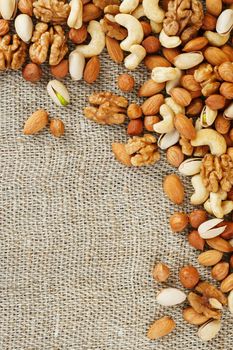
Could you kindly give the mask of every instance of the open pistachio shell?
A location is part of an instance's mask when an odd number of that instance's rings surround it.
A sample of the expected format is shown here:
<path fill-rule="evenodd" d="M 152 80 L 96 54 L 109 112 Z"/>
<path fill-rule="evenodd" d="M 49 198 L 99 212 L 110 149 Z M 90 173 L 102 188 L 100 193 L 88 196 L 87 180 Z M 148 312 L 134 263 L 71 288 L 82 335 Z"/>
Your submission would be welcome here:
<path fill-rule="evenodd" d="M 233 119 L 233 102 L 225 109 L 223 114 L 226 119 Z"/>
<path fill-rule="evenodd" d="M 18 0 L 0 0 L 0 14 L 4 20 L 9 20 L 15 17 L 17 10 L 17 6 Z"/>
<path fill-rule="evenodd" d="M 52 80 L 48 83 L 47 87 L 47 91 L 50 96 L 55 103 L 59 106 L 66 106 L 69 104 L 70 100 L 69 94 L 64 84 L 57 80 Z"/>
<path fill-rule="evenodd" d="M 20 14 L 16 17 L 15 22 L 15 28 L 16 32 L 21 39 L 26 43 L 29 43 L 31 39 L 33 31 L 33 23 L 31 17 L 26 14 Z"/>
<path fill-rule="evenodd" d="M 217 110 L 213 110 L 206 105 L 205 105 L 202 110 L 200 118 L 200 122 L 203 127 L 208 127 L 213 124 L 216 118 L 218 113 Z"/>
<path fill-rule="evenodd" d="M 191 158 L 186 160 L 181 163 L 178 169 L 181 174 L 188 176 L 192 176 L 197 174 L 200 173 L 201 166 L 202 162 L 202 158 Z"/>
<path fill-rule="evenodd" d="M 233 10 L 231 9 L 225 9 L 220 15 L 217 20 L 216 26 L 216 30 L 218 34 L 224 35 L 229 34 L 233 27 Z"/>
<path fill-rule="evenodd" d="M 205 341 L 209 341 L 215 337 L 220 330 L 221 326 L 221 322 L 218 320 L 209 320 L 203 325 L 199 328 L 198 332 L 198 336 L 201 340 Z"/>
<path fill-rule="evenodd" d="M 179 141 L 180 136 L 177 130 L 173 130 L 172 132 L 164 134 L 161 134 L 158 140 L 158 145 L 160 148 L 165 150 L 174 145 Z"/>

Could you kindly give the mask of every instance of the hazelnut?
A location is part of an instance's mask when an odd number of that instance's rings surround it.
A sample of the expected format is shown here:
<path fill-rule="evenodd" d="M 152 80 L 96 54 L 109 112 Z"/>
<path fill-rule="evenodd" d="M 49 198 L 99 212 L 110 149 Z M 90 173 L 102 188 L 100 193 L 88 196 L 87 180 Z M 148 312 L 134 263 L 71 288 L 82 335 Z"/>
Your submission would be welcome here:
<path fill-rule="evenodd" d="M 147 38 L 142 41 L 142 45 L 145 49 L 147 53 L 154 53 L 160 50 L 161 47 L 160 42 L 158 38 L 153 36 L 148 36 Z"/>
<path fill-rule="evenodd" d="M 57 119 L 52 119 L 50 123 L 50 131 L 52 135 L 56 137 L 60 137 L 64 135 L 65 129 L 64 124 L 61 120 Z"/>
<path fill-rule="evenodd" d="M 126 73 L 124 74 L 119 75 L 118 80 L 118 85 L 119 89 L 123 91 L 124 92 L 129 92 L 133 90 L 134 88 L 135 81 L 133 77 L 130 75 Z"/>
<path fill-rule="evenodd" d="M 168 278 L 170 274 L 170 270 L 168 266 L 162 263 L 157 263 L 154 267 L 153 272 L 152 274 L 154 279 L 159 282 L 165 282 Z"/>
<path fill-rule="evenodd" d="M 127 114 L 130 119 L 136 119 L 141 117 L 142 115 L 142 110 L 140 106 L 135 103 L 133 103 L 129 105 L 127 110 Z"/>
<path fill-rule="evenodd" d="M 220 281 L 224 279 L 228 275 L 229 271 L 229 263 L 225 262 L 219 262 L 212 268 L 211 273 L 212 278 L 217 279 L 215 280 Z"/>
<path fill-rule="evenodd" d="M 149 36 L 147 35 L 151 34 L 152 30 L 150 23 L 149 23 L 145 21 L 141 21 L 140 23 L 141 23 L 144 34 L 144 37 Z"/>
<path fill-rule="evenodd" d="M 154 131 L 153 126 L 155 124 L 159 122 L 160 120 L 161 119 L 157 116 L 145 116 L 144 121 L 144 126 L 147 131 Z"/>
<path fill-rule="evenodd" d="M 82 26 L 82 27 L 78 29 L 72 28 L 70 29 L 69 34 L 69 39 L 75 44 L 79 44 L 83 43 L 86 39 L 88 34 L 87 31 L 87 29 L 85 25 Z"/>
<path fill-rule="evenodd" d="M 39 81 L 41 79 L 42 75 L 42 71 L 41 67 L 34 63 L 29 63 L 23 68 L 22 75 L 24 79 L 33 83 L 35 83 Z"/>
<path fill-rule="evenodd" d="M 180 232 L 184 230 L 187 226 L 189 222 L 189 219 L 187 214 L 180 212 L 175 212 L 170 218 L 169 223 L 170 221 L 170 226 L 173 232 Z"/>
<path fill-rule="evenodd" d="M 206 211 L 202 209 L 197 209 L 195 210 L 189 214 L 189 219 L 190 223 L 193 228 L 198 228 L 201 224 L 207 220 L 208 216 Z"/>
<path fill-rule="evenodd" d="M 175 167 L 179 167 L 179 165 L 183 162 L 184 158 L 184 154 L 182 152 L 181 147 L 176 145 L 177 146 L 172 146 L 167 149 L 166 155 L 168 163 Z"/>
<path fill-rule="evenodd" d="M 54 66 L 50 66 L 50 70 L 52 75 L 57 78 L 60 79 L 65 78 L 67 76 L 69 69 L 69 65 L 68 60 L 64 59 L 58 65 Z"/>
<path fill-rule="evenodd" d="M 0 19 L 0 36 L 2 36 L 6 35 L 9 31 L 9 23 L 8 21 L 4 19 Z"/>
<path fill-rule="evenodd" d="M 127 134 L 131 136 L 136 136 L 142 134 L 143 130 L 143 122 L 141 118 L 137 118 L 139 119 L 134 119 L 130 120 L 130 121 L 127 128 Z"/>
<path fill-rule="evenodd" d="M 214 16 L 208 13 L 207 12 L 204 16 L 202 24 L 202 27 L 200 27 L 204 30 L 208 30 L 212 31 L 215 30 L 216 26 L 217 18 Z"/>
<path fill-rule="evenodd" d="M 200 236 L 198 232 L 199 231 L 194 230 L 190 232 L 188 236 L 188 241 L 190 245 L 196 249 L 203 251 L 204 250 L 205 240 L 202 238 Z"/>
<path fill-rule="evenodd" d="M 179 278 L 182 285 L 186 288 L 191 289 L 195 287 L 199 281 L 199 273 L 196 268 L 191 265 L 187 265 L 180 269 L 179 274 Z"/>

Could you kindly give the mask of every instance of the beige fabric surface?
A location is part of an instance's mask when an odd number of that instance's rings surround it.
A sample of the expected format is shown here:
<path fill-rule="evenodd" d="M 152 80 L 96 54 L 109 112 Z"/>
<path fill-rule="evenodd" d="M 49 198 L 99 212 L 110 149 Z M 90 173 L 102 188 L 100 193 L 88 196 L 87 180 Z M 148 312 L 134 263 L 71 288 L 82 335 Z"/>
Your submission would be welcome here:
<path fill-rule="evenodd" d="M 175 171 L 166 164 L 165 156 L 154 166 L 137 169 L 128 169 L 116 162 L 111 151 L 111 142 L 127 140 L 124 126 L 111 127 L 100 126 L 83 118 L 82 111 L 87 102 L 88 95 L 93 91 L 109 90 L 119 92 L 116 88 L 116 76 L 124 69 L 113 64 L 103 54 L 101 58 L 101 76 L 96 85 L 90 86 L 82 82 L 72 82 L 69 77 L 65 81 L 71 94 L 71 105 L 67 108 L 57 108 L 46 94 L 46 83 L 52 78 L 43 66 L 44 76 L 42 83 L 32 85 L 23 80 L 20 72 L 0 73 L 0 220 L 1 226 L 0 249 L 0 350 L 160 350 L 171 349 L 232 350 L 233 327 L 232 316 L 225 311 L 222 329 L 218 337 L 209 343 L 202 343 L 196 336 L 197 328 L 183 323 L 181 313 L 183 306 L 164 308 L 156 305 L 155 294 L 162 287 L 154 283 L 151 277 L 151 271 L 155 261 L 163 261 L 171 267 L 172 273 L 168 285 L 180 287 L 177 276 L 180 267 L 188 263 L 196 264 L 197 252 L 188 246 L 185 234 L 172 234 L 168 226 L 168 217 L 176 209 L 164 196 L 162 190 L 162 176 Z M 26 137 L 22 135 L 23 122 L 35 110 L 42 107 L 50 111 L 50 116 L 63 118 L 66 128 L 65 138 L 55 140 L 46 129 L 37 135 Z M 177 323 L 177 328 L 169 337 L 151 343 L 146 337 L 146 331 L 150 322 L 164 315 L 172 315 Z M 137 88 L 149 75 L 142 69 L 135 72 Z M 187 191 L 186 202 L 179 210 L 190 210 L 188 198 L 192 190 L 188 179 L 184 179 Z M 208 268 L 199 268 L 202 278 L 210 276 Z M 128 95 L 133 102 L 136 98 L 136 93 Z"/>

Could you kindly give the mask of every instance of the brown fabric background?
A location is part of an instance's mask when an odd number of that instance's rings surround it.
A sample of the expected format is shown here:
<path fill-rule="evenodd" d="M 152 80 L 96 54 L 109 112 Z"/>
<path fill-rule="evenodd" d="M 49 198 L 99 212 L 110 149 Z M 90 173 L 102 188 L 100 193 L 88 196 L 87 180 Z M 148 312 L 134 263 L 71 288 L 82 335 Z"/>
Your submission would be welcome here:
<path fill-rule="evenodd" d="M 233 327 L 232 316 L 225 311 L 222 331 L 216 339 L 208 343 L 202 343 L 196 336 L 197 328 L 183 323 L 181 313 L 182 307 L 163 308 L 156 304 L 155 294 L 162 287 L 154 283 L 151 277 L 151 271 L 155 261 L 163 261 L 171 267 L 172 274 L 167 285 L 180 287 L 177 276 L 178 269 L 186 263 L 196 264 L 197 252 L 188 246 L 185 234 L 171 234 L 168 225 L 168 217 L 176 209 L 164 196 L 162 190 L 163 176 L 174 171 L 166 162 L 164 156 L 156 166 L 127 169 L 115 161 L 111 151 L 111 142 L 127 140 L 124 126 L 118 127 L 100 126 L 84 119 L 82 111 L 87 102 L 88 95 L 93 91 L 110 90 L 119 93 L 116 87 L 116 76 L 125 70 L 111 63 L 107 56 L 101 55 L 101 77 L 95 85 L 91 87 L 82 82 L 74 82 L 67 78 L 65 82 L 71 94 L 71 105 L 67 108 L 57 108 L 46 93 L 46 85 L 51 77 L 44 66 L 44 79 L 40 84 L 32 85 L 23 80 L 20 72 L 0 73 L 0 219 L 1 227 L 0 250 L 0 350 L 124 350 L 207 349 L 232 350 Z M 55 140 L 46 129 L 37 135 L 26 137 L 21 134 L 24 122 L 33 111 L 42 107 L 50 111 L 50 116 L 62 118 L 66 127 L 65 138 Z M 149 323 L 165 314 L 173 316 L 177 323 L 177 328 L 170 336 L 156 342 L 149 342 L 145 336 Z M 148 75 L 142 68 L 134 73 L 137 83 L 135 91 Z M 185 179 L 187 193 L 185 205 L 178 210 L 190 210 L 188 198 L 191 190 L 189 179 Z M 210 275 L 207 268 L 199 268 L 203 278 Z M 136 102 L 136 92 L 127 97 Z"/>

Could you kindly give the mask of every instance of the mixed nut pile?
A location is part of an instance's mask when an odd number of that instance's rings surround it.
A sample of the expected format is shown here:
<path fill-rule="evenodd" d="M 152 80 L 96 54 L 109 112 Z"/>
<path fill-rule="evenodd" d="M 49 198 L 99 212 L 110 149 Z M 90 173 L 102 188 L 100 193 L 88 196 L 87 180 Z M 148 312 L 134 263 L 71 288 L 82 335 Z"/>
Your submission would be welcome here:
<path fill-rule="evenodd" d="M 178 274 L 182 286 L 191 290 L 187 297 L 190 305 L 183 312 L 184 321 L 199 326 L 198 335 L 204 342 L 211 339 L 220 331 L 222 307 L 226 304 L 233 315 L 233 222 L 222 219 L 233 211 L 233 68 L 233 53 L 231 32 L 233 25 L 233 0 L 206 0 L 205 11 L 200 0 L 148 0 L 31 0 L 0 0 L 0 71 L 22 68 L 23 78 L 32 83 L 38 82 L 44 74 L 40 65 L 47 61 L 54 79 L 47 84 L 48 93 L 57 106 L 64 107 L 70 103 L 69 91 L 60 80 L 69 75 L 75 82 L 83 79 L 91 85 L 99 78 L 101 64 L 99 56 L 105 47 L 111 59 L 117 64 L 124 63 L 125 69 L 134 70 L 141 64 L 146 65 L 151 77 L 139 88 L 138 97 L 145 98 L 141 105 L 129 102 L 127 98 L 108 92 L 96 92 L 89 96 L 89 105 L 84 110 L 85 117 L 102 125 L 124 125 L 128 119 L 127 133 L 130 137 L 127 143 L 112 143 L 112 150 L 117 160 L 125 166 L 140 166 L 153 165 L 160 160 L 160 150 L 165 150 L 168 163 L 178 169 L 180 174 L 190 176 L 194 191 L 190 199 L 192 205 L 203 205 L 205 209 L 198 209 L 189 214 L 178 212 L 171 216 L 170 225 L 173 232 L 180 232 L 190 225 L 193 229 L 188 235 L 188 241 L 192 247 L 202 251 L 198 258 L 199 264 L 212 267 L 211 276 L 220 283 L 220 289 L 200 279 L 199 272 L 191 265 L 183 267 Z M 165 177 L 163 184 L 164 192 L 173 203 L 178 205 L 183 203 L 185 194 L 183 183 L 178 175 L 170 174 Z M 157 296 L 157 303 L 166 306 L 178 305 L 186 300 L 186 294 L 178 288 L 163 288 Z M 25 124 L 24 134 L 29 135 L 37 133 L 49 123 L 48 113 L 42 109 L 34 112 Z M 171 332 L 176 327 L 172 317 L 165 316 L 153 323 L 148 332 L 149 339 L 157 339 Z M 118 89 L 128 94 L 134 90 L 135 79 L 126 72 L 117 78 Z M 157 263 L 152 276 L 159 282 L 166 282 L 170 272 L 169 267 L 162 263 Z M 50 132 L 58 138 L 64 134 L 64 123 L 58 119 L 51 119 Z M 69 42 L 77 47 L 70 53 Z M 216 218 L 209 220 L 208 213 Z M 31 62 L 26 64 L 28 57 Z"/>

